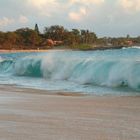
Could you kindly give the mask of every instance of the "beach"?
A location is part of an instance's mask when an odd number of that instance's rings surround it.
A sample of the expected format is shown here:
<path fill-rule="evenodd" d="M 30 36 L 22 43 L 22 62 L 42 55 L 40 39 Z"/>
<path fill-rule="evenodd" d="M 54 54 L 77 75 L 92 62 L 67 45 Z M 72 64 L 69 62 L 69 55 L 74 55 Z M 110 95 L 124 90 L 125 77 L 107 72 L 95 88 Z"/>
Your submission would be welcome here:
<path fill-rule="evenodd" d="M 8 0 L 1 0 L 0 3 L 0 140 L 140 140 L 140 28 L 140 0 L 63 0 Z"/>
<path fill-rule="evenodd" d="M 43 49 L 45 50 L 36 50 L 38 49 L 34 50 L 36 49 L 24 50 L 2 50 L 1 48 L 0 53 L 15 53 L 20 52 L 18 53 L 23 52 L 46 52 L 50 51 L 46 49 L 47 50 Z"/>
<path fill-rule="evenodd" d="M 0 88 L 0 140 L 140 140 L 140 96 L 125 97 L 113 96 L 86 96 L 79 94 L 76 95 L 71 93 L 57 92 L 53 92 L 43 90 L 27 89 L 16 87 L 15 86 L 1 85 Z"/>

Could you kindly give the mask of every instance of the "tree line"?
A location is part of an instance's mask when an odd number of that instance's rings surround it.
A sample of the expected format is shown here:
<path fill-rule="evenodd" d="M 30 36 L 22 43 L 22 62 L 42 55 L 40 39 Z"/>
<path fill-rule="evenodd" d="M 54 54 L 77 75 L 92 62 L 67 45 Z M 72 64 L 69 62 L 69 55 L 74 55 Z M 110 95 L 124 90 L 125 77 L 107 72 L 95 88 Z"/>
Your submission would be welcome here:
<path fill-rule="evenodd" d="M 90 30 L 83 30 L 73 29 L 70 31 L 62 26 L 58 25 L 54 25 L 49 27 L 45 27 L 43 33 L 40 33 L 39 29 L 37 24 L 36 24 L 34 29 L 26 28 L 21 28 L 11 32 L 0 32 L 0 49 L 32 49 L 45 48 L 49 47 L 47 43 L 47 41 L 48 39 L 54 41 L 61 41 L 61 45 L 68 46 L 74 45 L 77 44 L 94 44 L 97 38 L 96 34 L 93 32 L 88 31 Z"/>
<path fill-rule="evenodd" d="M 49 27 L 45 27 L 43 33 L 40 32 L 37 24 L 35 24 L 35 28 L 34 29 L 26 28 L 21 28 L 11 32 L 4 32 L 0 31 L 0 49 L 42 49 L 53 48 L 55 44 L 56 45 L 60 45 L 65 47 L 67 46 L 70 48 L 79 49 L 77 48 L 84 49 L 89 49 L 94 47 L 103 46 L 119 46 L 128 45 L 131 43 L 140 44 L 140 37 L 135 38 L 131 38 L 128 34 L 127 37 L 121 38 L 105 38 L 107 37 L 102 38 L 98 38 L 95 32 L 90 32 L 92 31 L 81 29 L 83 30 L 75 29 L 69 30 L 59 25 L 54 25 Z M 52 44 L 47 41 L 50 40 L 54 42 L 58 42 L 59 43 Z"/>

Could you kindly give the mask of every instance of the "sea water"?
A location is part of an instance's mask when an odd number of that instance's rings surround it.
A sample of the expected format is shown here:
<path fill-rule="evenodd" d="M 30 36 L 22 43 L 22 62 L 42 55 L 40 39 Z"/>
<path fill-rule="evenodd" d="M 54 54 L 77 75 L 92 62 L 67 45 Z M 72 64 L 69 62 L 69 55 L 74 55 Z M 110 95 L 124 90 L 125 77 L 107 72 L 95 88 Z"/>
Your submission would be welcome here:
<path fill-rule="evenodd" d="M 47 90 L 53 90 L 76 92 L 74 93 L 80 92 L 84 94 L 99 95 L 140 95 L 140 51 L 139 47 L 134 47 L 130 48 L 126 48 L 113 50 L 91 51 L 53 51 L 34 53 L 27 52 L 25 53 L 14 53 L 0 54 L 0 84 L 14 85 L 27 88 L 31 88 Z"/>

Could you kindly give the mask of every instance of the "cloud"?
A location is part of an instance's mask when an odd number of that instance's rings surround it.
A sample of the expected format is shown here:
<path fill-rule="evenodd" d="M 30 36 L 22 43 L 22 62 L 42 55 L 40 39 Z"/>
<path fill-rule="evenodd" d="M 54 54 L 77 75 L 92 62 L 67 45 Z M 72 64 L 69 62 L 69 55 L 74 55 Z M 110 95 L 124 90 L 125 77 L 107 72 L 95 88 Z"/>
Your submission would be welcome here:
<path fill-rule="evenodd" d="M 60 14 L 62 15 L 64 13 L 68 13 L 69 17 L 71 17 L 71 19 L 81 19 L 81 15 L 83 15 L 83 12 L 80 7 L 82 7 L 86 8 L 88 5 L 88 7 L 95 6 L 103 4 L 105 0 L 65 0 L 67 1 L 60 0 L 62 1 L 58 0 L 26 0 L 27 4 L 32 8 L 30 9 L 34 9 L 37 10 L 39 14 L 44 16 L 53 17 L 56 15 L 60 15 Z M 76 11 L 72 9 L 80 9 L 80 10 L 76 12 Z"/>
<path fill-rule="evenodd" d="M 128 13 L 132 13 L 139 12 L 140 10 L 140 0 L 119 0 L 119 5 Z"/>
<path fill-rule="evenodd" d="M 58 12 L 57 11 L 59 7 L 59 2 L 58 2 L 55 0 L 26 0 L 28 5 L 32 8 L 36 9 L 37 11 L 38 9 L 39 14 L 44 15 L 49 17 L 53 15 L 54 12 Z"/>
<path fill-rule="evenodd" d="M 47 3 L 47 1 L 45 0 L 28 0 L 28 3 L 32 5 L 32 6 L 36 6 L 34 7 L 41 9 L 39 8 L 43 8 L 41 7 Z M 50 1 L 49 2 L 50 4 Z"/>
<path fill-rule="evenodd" d="M 56 0 L 27 0 L 28 4 L 30 4 L 35 7 L 39 9 L 43 8 L 44 6 L 48 6 L 49 8 L 50 4 L 52 6 L 53 5 L 57 5 L 58 4 Z"/>
<path fill-rule="evenodd" d="M 106 0 L 72 0 L 68 1 L 72 4 L 74 4 L 78 3 L 86 5 L 95 4 L 101 4 Z"/>
<path fill-rule="evenodd" d="M 18 20 L 19 23 L 23 23 L 24 24 L 28 22 L 29 21 L 27 17 L 22 15 L 21 14 Z"/>
<path fill-rule="evenodd" d="M 33 27 L 33 23 L 38 23 L 38 24 L 43 32 L 44 26 L 48 26 L 56 24 L 62 25 L 69 29 L 74 28 L 85 28 L 93 30 L 99 35 L 115 35 L 115 36 L 119 35 L 123 35 L 129 33 L 135 35 L 139 35 L 140 33 L 139 27 L 140 23 L 140 0 L 0 0 L 0 30 L 12 30 L 21 27 L 25 25 L 31 28 Z"/>
<path fill-rule="evenodd" d="M 16 23 L 20 23 L 24 24 L 28 22 L 28 18 L 22 15 L 20 15 L 19 18 L 12 18 L 4 17 L 0 19 L 0 26 L 6 26 Z"/>
<path fill-rule="evenodd" d="M 87 13 L 85 8 L 80 8 L 78 12 L 70 12 L 69 14 L 69 18 L 72 20 L 77 22 L 82 20 L 83 18 L 86 14 Z"/>
<path fill-rule="evenodd" d="M 97 7 L 98 7 L 104 3 L 106 1 L 104 0 L 69 0 L 69 9 L 73 9 L 69 12 L 68 16 L 69 14 L 69 19 L 75 22 L 84 21 L 88 15 L 93 15 L 93 11 L 94 13 L 97 9 Z M 73 8 L 74 6 L 75 8 L 75 9 Z M 77 10 L 78 9 L 80 10 Z"/>
<path fill-rule="evenodd" d="M 16 21 L 12 18 L 4 17 L 1 19 L 0 20 L 0 26 L 6 26 L 14 23 Z"/>

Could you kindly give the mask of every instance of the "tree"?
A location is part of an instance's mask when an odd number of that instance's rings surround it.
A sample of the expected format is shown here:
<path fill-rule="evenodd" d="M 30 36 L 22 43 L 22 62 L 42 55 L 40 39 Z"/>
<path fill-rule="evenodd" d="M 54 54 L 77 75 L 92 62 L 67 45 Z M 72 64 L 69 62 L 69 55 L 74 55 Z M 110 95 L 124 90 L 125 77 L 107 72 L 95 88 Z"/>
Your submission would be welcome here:
<path fill-rule="evenodd" d="M 33 29 L 37 32 L 38 36 L 40 34 L 39 29 L 37 24 L 35 24 L 35 29 Z"/>
<path fill-rule="evenodd" d="M 72 29 L 73 34 L 77 36 L 81 35 L 80 34 L 80 31 L 77 29 Z"/>
<path fill-rule="evenodd" d="M 126 37 L 128 40 L 130 37 L 130 35 L 128 33 Z"/>
<path fill-rule="evenodd" d="M 8 43 L 12 44 L 16 44 L 17 36 L 18 35 L 14 32 L 7 32 L 5 36 L 6 39 Z"/>
<path fill-rule="evenodd" d="M 4 32 L 0 32 L 0 45 L 4 45 L 3 44 L 5 41 L 5 33 Z"/>
<path fill-rule="evenodd" d="M 71 31 L 73 37 L 72 44 L 76 44 L 80 43 L 80 31 L 77 29 L 72 29 L 72 33 Z"/>
<path fill-rule="evenodd" d="M 76 40 L 75 36 L 73 32 L 67 32 L 65 35 L 65 42 L 64 40 L 65 44 L 70 45 L 75 45 L 76 44 Z"/>
<path fill-rule="evenodd" d="M 40 41 L 40 38 L 36 31 L 33 30 L 28 28 L 23 28 L 16 30 L 16 33 L 19 34 L 17 35 L 21 37 L 18 39 L 22 39 L 18 41 L 20 41 L 22 45 L 29 46 L 29 45 L 34 46 L 38 45 Z"/>
<path fill-rule="evenodd" d="M 88 43 L 92 43 L 91 44 L 96 42 L 97 38 L 97 36 L 94 32 L 90 32 L 88 36 Z"/>
<path fill-rule="evenodd" d="M 93 43 L 97 40 L 97 37 L 95 33 L 93 32 L 88 31 L 90 30 L 81 30 L 81 42 L 84 43 L 88 44 Z"/>
<path fill-rule="evenodd" d="M 57 40 L 61 40 L 61 42 L 64 38 L 65 30 L 63 26 L 55 25 L 49 27 L 45 27 L 44 33 L 46 38 L 48 39 Z"/>

